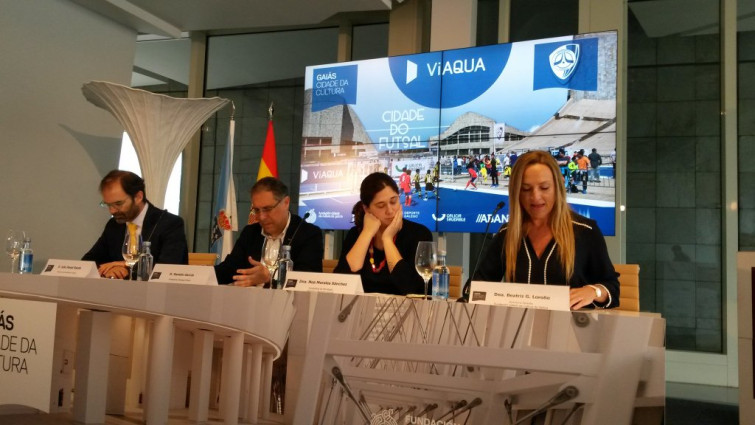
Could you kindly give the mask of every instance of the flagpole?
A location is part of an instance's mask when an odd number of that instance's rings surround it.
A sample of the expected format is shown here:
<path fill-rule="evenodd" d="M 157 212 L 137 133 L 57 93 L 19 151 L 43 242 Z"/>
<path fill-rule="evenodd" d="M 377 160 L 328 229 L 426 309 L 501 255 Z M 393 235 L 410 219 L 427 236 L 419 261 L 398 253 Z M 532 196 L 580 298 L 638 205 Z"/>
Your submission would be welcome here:
<path fill-rule="evenodd" d="M 230 228 L 224 231 L 221 258 L 225 258 L 232 250 L 234 242 L 233 232 L 238 232 L 238 219 L 237 204 L 235 184 L 233 177 L 233 169 L 232 167 L 234 154 L 235 132 L 235 103 L 231 100 L 231 106 L 232 110 L 229 122 L 229 130 L 228 143 L 230 152 L 229 159 L 230 162 L 227 177 L 228 181 L 225 207 L 227 212 L 230 217 Z"/>
<path fill-rule="evenodd" d="M 228 137 L 224 158 L 221 169 L 219 187 L 215 215 L 210 233 L 210 240 L 211 250 L 217 252 L 221 262 L 232 249 L 233 245 L 233 232 L 238 230 L 238 216 L 237 211 L 235 187 L 232 168 L 233 164 L 233 155 L 235 134 L 235 104 L 231 102 L 232 109 L 229 122 Z"/>

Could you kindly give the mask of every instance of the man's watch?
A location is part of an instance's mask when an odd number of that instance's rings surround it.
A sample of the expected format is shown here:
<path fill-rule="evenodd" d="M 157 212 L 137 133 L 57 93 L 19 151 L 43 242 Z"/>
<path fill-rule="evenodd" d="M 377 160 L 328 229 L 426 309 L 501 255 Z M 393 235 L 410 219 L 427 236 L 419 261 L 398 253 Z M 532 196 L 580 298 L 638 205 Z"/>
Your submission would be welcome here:
<path fill-rule="evenodd" d="M 596 295 L 596 299 L 600 298 L 602 296 L 602 292 L 601 288 L 596 285 L 587 285 L 590 287 L 595 291 Z"/>

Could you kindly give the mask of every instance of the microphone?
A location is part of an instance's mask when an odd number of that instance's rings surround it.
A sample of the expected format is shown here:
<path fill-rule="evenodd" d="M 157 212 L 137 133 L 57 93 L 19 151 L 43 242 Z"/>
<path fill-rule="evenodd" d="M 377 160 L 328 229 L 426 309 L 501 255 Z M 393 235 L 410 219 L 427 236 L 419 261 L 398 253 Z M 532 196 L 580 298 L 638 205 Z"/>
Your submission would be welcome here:
<path fill-rule="evenodd" d="M 287 244 L 283 244 L 286 245 L 290 245 L 294 239 L 299 230 L 302 225 L 310 215 L 310 211 L 306 212 L 302 218 L 302 219 L 298 224 L 295 230 L 292 234 L 292 235 L 289 239 Z"/>
<path fill-rule="evenodd" d="M 449 418 L 447 422 L 452 420 L 465 412 L 469 411 L 478 406 L 482 404 L 482 400 L 478 397 L 469 402 L 466 406 L 465 406 L 456 412 Z"/>
<path fill-rule="evenodd" d="M 438 404 L 434 403 L 430 403 L 432 404 L 428 404 L 425 408 L 415 415 L 416 417 L 420 417 L 427 414 L 434 410 L 438 407 Z"/>
<path fill-rule="evenodd" d="M 500 201 L 496 206 L 489 218 L 485 228 L 484 236 L 478 255 L 474 268 L 468 279 L 465 283 L 462 292 L 462 296 L 456 301 L 463 302 L 467 302 L 469 298 L 469 294 L 470 290 L 471 282 L 479 266 L 480 260 L 487 238 L 489 234 L 489 228 L 495 214 L 506 205 L 504 201 Z"/>

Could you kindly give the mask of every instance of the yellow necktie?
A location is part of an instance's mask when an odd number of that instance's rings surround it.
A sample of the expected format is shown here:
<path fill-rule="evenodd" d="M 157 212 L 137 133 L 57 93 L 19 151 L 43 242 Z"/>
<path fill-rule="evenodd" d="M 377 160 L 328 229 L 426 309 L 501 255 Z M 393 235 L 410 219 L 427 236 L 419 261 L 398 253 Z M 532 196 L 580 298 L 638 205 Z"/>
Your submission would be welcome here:
<path fill-rule="evenodd" d="M 129 249 L 128 247 L 130 253 L 135 253 L 139 252 L 137 232 L 138 226 L 134 223 L 128 222 L 127 226 L 129 234 Z"/>

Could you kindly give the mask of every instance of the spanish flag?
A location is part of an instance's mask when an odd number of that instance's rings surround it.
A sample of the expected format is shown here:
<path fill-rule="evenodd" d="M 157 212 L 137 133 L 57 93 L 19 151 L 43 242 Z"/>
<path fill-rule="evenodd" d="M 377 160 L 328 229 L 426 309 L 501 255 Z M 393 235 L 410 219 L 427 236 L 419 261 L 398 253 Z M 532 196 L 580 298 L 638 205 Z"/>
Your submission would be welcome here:
<path fill-rule="evenodd" d="M 260 164 L 258 172 L 257 180 L 270 176 L 278 178 L 277 159 L 274 134 L 272 117 L 270 117 L 268 123 L 267 133 Z"/>

